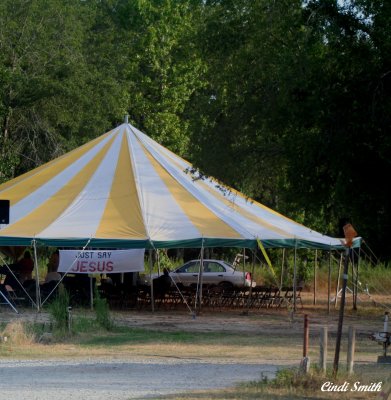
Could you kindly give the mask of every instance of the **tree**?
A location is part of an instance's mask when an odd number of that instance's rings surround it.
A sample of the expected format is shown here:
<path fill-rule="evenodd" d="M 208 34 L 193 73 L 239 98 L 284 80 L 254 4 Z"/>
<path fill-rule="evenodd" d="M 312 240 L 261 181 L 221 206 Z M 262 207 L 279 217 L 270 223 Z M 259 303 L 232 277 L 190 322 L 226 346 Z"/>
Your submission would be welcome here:
<path fill-rule="evenodd" d="M 104 55 L 110 60 L 111 70 L 106 64 L 103 69 L 110 73 L 103 78 L 107 81 L 111 77 L 120 83 L 123 108 L 129 113 L 130 118 L 135 125 L 159 142 L 182 155 L 186 153 L 188 142 L 188 123 L 184 114 L 185 107 L 193 93 L 202 83 L 199 78 L 204 66 L 195 46 L 194 37 L 198 22 L 198 2 L 188 1 L 177 2 L 173 0 L 135 1 L 121 0 L 107 3 L 98 2 L 99 13 L 94 27 L 97 59 Z M 98 60 L 98 66 L 103 64 Z"/>
<path fill-rule="evenodd" d="M 387 199 L 388 183 L 384 177 L 390 174 L 390 142 L 389 138 L 390 120 L 390 94 L 388 72 L 390 68 L 390 57 L 385 49 L 389 49 L 390 41 L 388 37 L 391 8 L 388 3 L 363 1 L 350 2 L 346 5 L 331 1 L 311 1 L 303 11 L 304 21 L 308 21 L 306 28 L 309 34 L 306 44 L 306 55 L 305 82 L 299 81 L 288 86 L 288 103 L 292 105 L 290 122 L 293 128 L 286 143 L 288 149 L 290 193 L 300 204 L 307 204 L 306 209 L 314 215 L 317 210 L 322 210 L 326 219 L 334 222 L 334 227 L 339 218 L 349 216 L 361 235 L 373 244 L 380 255 L 386 253 L 384 232 L 388 231 L 390 224 L 390 203 Z"/>
<path fill-rule="evenodd" d="M 102 87 L 98 76 L 93 74 L 86 56 L 86 44 L 89 37 L 89 17 L 90 5 L 74 0 L 65 3 L 58 0 L 54 0 L 47 3 L 37 0 L 3 0 L 0 5 L 0 97 L 0 135 L 1 147 L 0 179 L 5 180 L 57 156 L 83 142 L 87 137 L 79 135 L 83 129 L 92 125 L 91 110 L 105 102 L 106 98 L 95 96 L 96 89 Z M 107 119 L 110 110 L 99 119 L 102 124 L 99 129 L 110 126 Z M 85 130 L 89 133 L 95 130 Z"/>
<path fill-rule="evenodd" d="M 208 70 L 204 78 L 208 85 L 197 92 L 192 104 L 193 112 L 192 142 L 194 143 L 193 156 L 197 165 L 208 174 L 215 176 L 249 195 L 273 207 L 283 207 L 279 200 L 282 186 L 284 185 L 286 164 L 283 138 L 287 129 L 285 125 L 285 116 L 278 112 L 283 109 L 275 104 L 282 99 L 280 79 L 295 50 L 300 23 L 301 1 L 235 1 L 223 0 L 206 2 L 204 14 L 205 18 L 204 27 L 200 34 L 199 41 L 203 50 L 203 57 L 208 60 Z"/>
<path fill-rule="evenodd" d="M 197 165 L 208 174 L 213 175 L 269 205 L 325 233 L 337 234 L 338 219 L 349 216 L 361 235 L 370 239 L 379 253 L 386 248 L 384 232 L 388 232 L 390 224 L 390 207 L 386 178 L 390 171 L 390 98 L 389 94 L 390 64 L 390 7 L 387 2 L 356 1 L 342 2 L 327 0 L 301 2 L 240 1 L 218 0 L 205 2 L 205 28 L 198 39 L 209 62 L 205 79 L 208 84 L 194 95 L 192 140 L 196 145 L 192 153 Z"/>

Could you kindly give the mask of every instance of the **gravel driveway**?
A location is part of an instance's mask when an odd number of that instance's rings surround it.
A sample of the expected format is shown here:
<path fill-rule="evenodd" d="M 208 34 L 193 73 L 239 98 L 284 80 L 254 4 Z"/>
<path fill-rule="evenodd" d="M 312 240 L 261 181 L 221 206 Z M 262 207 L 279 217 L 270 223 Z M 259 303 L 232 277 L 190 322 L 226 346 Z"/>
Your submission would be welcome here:
<path fill-rule="evenodd" d="M 113 400 L 155 398 L 160 395 L 179 393 L 188 390 L 229 387 L 241 381 L 259 380 L 262 373 L 269 376 L 275 375 L 276 367 L 271 365 L 263 364 L 212 363 L 191 359 L 158 358 L 144 360 L 88 361 L 78 362 L 66 360 L 34 361 L 0 361 L 0 400 L 50 400 L 54 399 L 63 400 L 71 399 L 76 400 Z"/>

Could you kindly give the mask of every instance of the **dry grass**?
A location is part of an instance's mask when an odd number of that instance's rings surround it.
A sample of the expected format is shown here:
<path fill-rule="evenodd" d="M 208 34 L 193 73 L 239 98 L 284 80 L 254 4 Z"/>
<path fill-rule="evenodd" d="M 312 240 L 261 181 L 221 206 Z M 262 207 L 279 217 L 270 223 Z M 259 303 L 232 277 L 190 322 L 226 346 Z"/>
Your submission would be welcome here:
<path fill-rule="evenodd" d="M 12 321 L 7 324 L 0 334 L 2 338 L 2 340 L 10 345 L 21 347 L 34 345 L 35 341 L 35 335 L 31 332 L 26 329 L 26 324 L 21 321 Z"/>
<path fill-rule="evenodd" d="M 309 314 L 310 324 L 310 356 L 312 364 L 316 364 L 319 356 L 319 331 L 322 326 L 329 326 L 329 347 L 328 362 L 331 368 L 334 355 L 335 337 L 339 311 L 332 307 L 329 315 L 324 298 L 319 297 L 317 305 L 313 306 L 311 293 L 304 293 L 305 309 L 298 309 L 293 319 L 286 310 L 266 310 L 252 311 L 247 316 L 241 315 L 241 310 L 217 311 L 206 310 L 194 320 L 185 311 L 133 312 L 114 312 L 112 315 L 118 328 L 111 332 L 86 330 L 61 342 L 45 345 L 37 342 L 38 336 L 32 334 L 20 320 L 7 323 L 2 333 L 10 338 L 9 342 L 0 344 L 0 357 L 15 358 L 36 358 L 92 359 L 96 358 L 115 359 L 147 359 L 171 357 L 235 363 L 239 362 L 276 364 L 283 368 L 298 366 L 302 357 L 303 329 L 303 313 Z M 376 363 L 377 357 L 382 351 L 381 347 L 368 338 L 369 333 L 382 329 L 384 310 L 369 302 L 359 305 L 359 311 L 353 311 L 350 303 L 347 304 L 340 361 L 341 379 L 345 379 L 347 339 L 346 330 L 349 325 L 354 325 L 357 331 L 355 361 L 356 377 L 348 377 L 351 382 L 359 380 L 365 383 L 386 379 L 390 372 L 389 366 L 382 366 Z M 307 381 L 297 383 L 297 388 L 291 387 L 287 382 L 267 385 L 257 382 L 231 389 L 214 391 L 203 391 L 180 395 L 163 397 L 167 399 L 280 399 L 329 399 L 337 397 L 341 399 L 367 399 L 376 398 L 371 393 L 365 393 L 355 397 L 334 393 L 328 394 L 320 391 L 321 384 L 327 378 L 314 376 Z M 83 310 L 79 316 L 75 309 L 75 317 L 94 318 Z M 27 313 L 21 317 L 31 322 L 37 321 L 35 317 Z M 42 313 L 39 317 L 45 319 Z"/>

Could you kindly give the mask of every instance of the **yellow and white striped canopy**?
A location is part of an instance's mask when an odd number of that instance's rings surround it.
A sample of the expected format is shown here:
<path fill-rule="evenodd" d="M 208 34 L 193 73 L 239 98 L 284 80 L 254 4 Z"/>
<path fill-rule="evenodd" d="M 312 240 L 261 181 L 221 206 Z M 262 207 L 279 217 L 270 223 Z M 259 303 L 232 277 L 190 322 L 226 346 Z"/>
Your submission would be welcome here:
<path fill-rule="evenodd" d="M 60 157 L 0 186 L 0 199 L 10 199 L 10 224 L 0 226 L 0 245 L 30 245 L 33 240 L 52 246 L 80 246 L 120 248 L 160 248 L 213 246 L 256 247 L 259 238 L 266 247 L 293 247 L 332 248 L 341 247 L 340 240 L 323 235 L 297 223 L 221 184 L 216 180 L 199 176 L 190 164 L 157 143 L 127 122 L 96 139 Z"/>

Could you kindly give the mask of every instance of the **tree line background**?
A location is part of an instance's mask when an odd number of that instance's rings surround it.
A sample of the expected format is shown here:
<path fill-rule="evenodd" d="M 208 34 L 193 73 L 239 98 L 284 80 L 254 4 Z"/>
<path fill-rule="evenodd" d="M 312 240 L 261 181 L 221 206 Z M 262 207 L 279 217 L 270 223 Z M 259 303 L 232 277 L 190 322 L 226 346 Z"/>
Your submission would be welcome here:
<path fill-rule="evenodd" d="M 0 181 L 5 181 L 68 151 L 88 141 L 120 123 L 126 113 L 136 127 L 191 162 L 207 175 L 211 175 L 251 197 L 302 223 L 327 234 L 340 235 L 340 220 L 348 218 L 377 255 L 390 259 L 391 249 L 387 235 L 391 232 L 390 188 L 391 46 L 391 2 L 384 0 L 306 0 L 1 0 L 0 8 Z"/>

